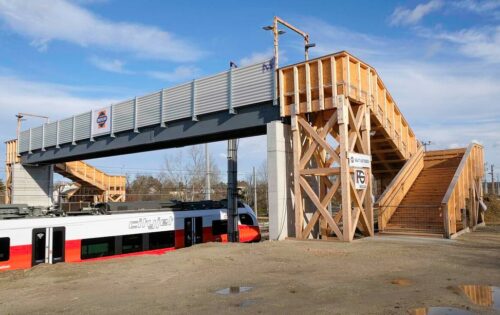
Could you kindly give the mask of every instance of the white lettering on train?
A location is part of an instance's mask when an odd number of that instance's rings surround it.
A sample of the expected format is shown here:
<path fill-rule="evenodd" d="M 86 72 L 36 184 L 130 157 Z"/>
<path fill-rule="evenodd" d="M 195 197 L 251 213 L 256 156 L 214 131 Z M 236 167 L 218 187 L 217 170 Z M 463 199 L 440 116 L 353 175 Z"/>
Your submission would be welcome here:
<path fill-rule="evenodd" d="M 138 220 L 133 220 L 129 222 L 129 229 L 141 229 L 146 228 L 149 230 L 153 230 L 158 229 L 161 227 L 168 227 L 172 225 L 173 221 L 173 217 L 161 218 L 162 217 L 152 218 L 148 218 L 145 217 L 141 218 L 136 219 Z"/>

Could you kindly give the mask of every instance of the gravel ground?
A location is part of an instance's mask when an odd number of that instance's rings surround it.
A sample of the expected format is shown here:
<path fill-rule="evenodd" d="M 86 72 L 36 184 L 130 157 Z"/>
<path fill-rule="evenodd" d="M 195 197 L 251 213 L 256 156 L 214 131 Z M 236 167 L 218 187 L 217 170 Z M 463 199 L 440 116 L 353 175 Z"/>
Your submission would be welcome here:
<path fill-rule="evenodd" d="M 428 238 L 385 236 L 361 239 L 348 244 L 339 242 L 301 241 L 264 242 L 253 244 L 231 244 L 207 243 L 157 256 L 143 256 L 84 263 L 41 265 L 29 270 L 0 273 L 0 314 L 140 314 L 195 313 L 222 314 L 234 312 L 252 314 L 258 313 L 291 314 L 317 313 L 340 314 L 407 314 L 408 310 L 419 307 L 449 306 L 467 309 L 476 314 L 496 314 L 492 308 L 473 305 L 457 286 L 464 284 L 479 284 L 500 286 L 500 226 L 488 226 L 462 236 L 455 240 Z M 234 287 L 228 295 L 215 293 L 222 289 L 239 286 L 251 287 L 249 291 L 237 293 Z"/>

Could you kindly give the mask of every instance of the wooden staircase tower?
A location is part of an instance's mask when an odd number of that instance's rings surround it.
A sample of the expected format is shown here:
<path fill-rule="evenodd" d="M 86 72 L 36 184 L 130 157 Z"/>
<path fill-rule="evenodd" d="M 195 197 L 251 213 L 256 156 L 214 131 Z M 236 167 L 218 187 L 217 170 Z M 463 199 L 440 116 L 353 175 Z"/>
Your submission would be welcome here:
<path fill-rule="evenodd" d="M 277 90 L 282 118 L 290 119 L 292 133 L 293 163 L 293 187 L 295 218 L 295 236 L 300 239 L 313 238 L 337 238 L 344 241 L 352 241 L 357 231 L 366 236 L 374 236 L 376 219 L 380 229 L 416 229 L 422 226 L 421 221 L 429 225 L 433 232 L 441 233 L 448 237 L 456 232 L 457 203 L 463 206 L 465 189 L 471 189 L 476 208 L 482 196 L 478 182 L 482 174 L 482 146 L 473 145 L 475 160 L 463 162 L 470 149 L 443 151 L 425 154 L 414 133 L 374 68 L 346 52 L 337 53 L 277 69 L 278 83 Z M 427 199 L 434 211 L 410 210 L 411 203 Z M 360 166 L 353 162 L 352 155 L 361 154 L 371 159 L 371 164 Z M 356 185 L 355 181 L 360 172 L 366 174 L 366 185 Z M 458 180 L 460 192 L 454 192 Z M 375 196 L 378 200 L 374 208 Z M 467 175 L 463 176 L 464 168 Z"/>

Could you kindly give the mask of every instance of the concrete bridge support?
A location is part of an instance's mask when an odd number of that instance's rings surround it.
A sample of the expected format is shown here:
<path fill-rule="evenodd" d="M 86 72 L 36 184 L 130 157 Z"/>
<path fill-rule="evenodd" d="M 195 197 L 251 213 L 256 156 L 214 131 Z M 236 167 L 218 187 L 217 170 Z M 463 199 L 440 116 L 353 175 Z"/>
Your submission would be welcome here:
<path fill-rule="evenodd" d="M 286 237 L 295 237 L 294 223 L 293 192 L 292 178 L 293 180 L 293 164 L 292 141 L 290 125 L 282 123 L 281 121 L 274 121 L 267 124 L 267 156 L 268 178 L 268 194 L 269 216 L 269 238 L 272 240 L 284 240 Z"/>
<path fill-rule="evenodd" d="M 53 204 L 52 198 L 53 192 L 53 168 L 51 165 L 45 166 L 25 166 L 21 164 L 12 164 L 12 185 L 11 190 L 12 196 L 11 200 L 13 204 L 27 204 L 30 206 L 39 206 L 48 207 Z"/>

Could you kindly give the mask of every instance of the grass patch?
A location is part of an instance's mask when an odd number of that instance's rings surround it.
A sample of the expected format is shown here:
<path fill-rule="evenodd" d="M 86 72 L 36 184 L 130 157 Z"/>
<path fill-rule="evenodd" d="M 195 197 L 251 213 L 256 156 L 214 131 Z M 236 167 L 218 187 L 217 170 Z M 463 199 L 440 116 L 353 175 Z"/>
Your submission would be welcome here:
<path fill-rule="evenodd" d="M 488 208 L 488 209 L 485 213 L 485 220 L 486 224 L 500 224 L 500 197 L 490 194 L 486 195 L 485 194 L 484 200 Z"/>

